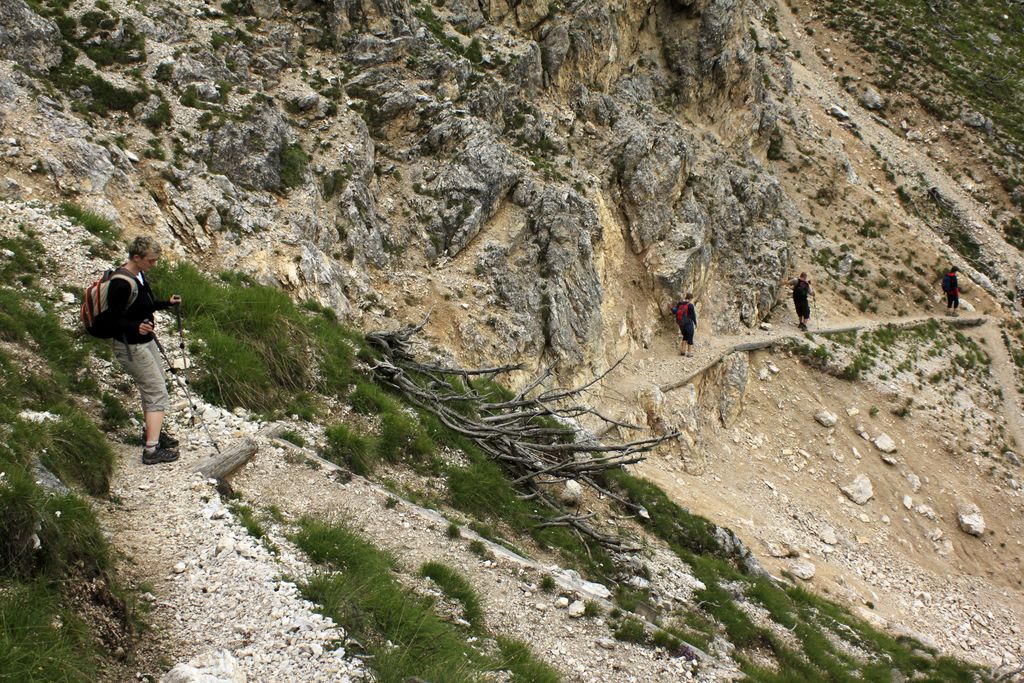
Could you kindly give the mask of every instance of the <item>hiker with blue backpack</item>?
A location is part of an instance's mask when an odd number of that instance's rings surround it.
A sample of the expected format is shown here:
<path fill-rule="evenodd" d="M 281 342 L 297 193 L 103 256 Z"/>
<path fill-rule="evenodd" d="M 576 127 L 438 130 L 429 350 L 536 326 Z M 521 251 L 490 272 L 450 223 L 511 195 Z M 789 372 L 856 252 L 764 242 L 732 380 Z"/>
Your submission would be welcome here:
<path fill-rule="evenodd" d="M 693 356 L 693 341 L 697 320 L 695 306 L 692 302 L 693 294 L 688 292 L 682 301 L 677 302 L 671 309 L 672 313 L 675 317 L 678 326 L 683 339 L 681 343 L 680 354 L 689 357 Z"/>
<path fill-rule="evenodd" d="M 121 266 L 104 274 L 102 278 L 87 288 L 81 314 L 82 321 L 90 335 L 112 339 L 114 356 L 127 373 L 131 375 L 140 391 L 145 424 L 145 442 L 142 458 L 143 465 L 170 462 L 178 459 L 178 441 L 161 430 L 169 400 L 160 352 L 155 336 L 155 311 L 181 304 L 181 297 L 175 294 L 167 300 L 157 300 L 145 275 L 158 261 L 162 248 L 152 237 L 134 238 L 128 249 L 128 261 Z"/>
<path fill-rule="evenodd" d="M 942 289 L 946 296 L 946 316 L 959 317 L 958 309 L 960 304 L 959 299 L 958 272 L 958 268 L 953 265 L 943 278 L 942 283 Z"/>

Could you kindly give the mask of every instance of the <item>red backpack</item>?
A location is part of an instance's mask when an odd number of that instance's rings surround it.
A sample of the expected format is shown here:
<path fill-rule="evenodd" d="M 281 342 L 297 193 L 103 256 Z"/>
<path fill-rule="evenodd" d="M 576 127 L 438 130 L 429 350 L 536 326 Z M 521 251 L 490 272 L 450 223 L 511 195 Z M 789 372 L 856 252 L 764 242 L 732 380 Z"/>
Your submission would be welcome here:
<path fill-rule="evenodd" d="M 102 338 L 111 338 L 115 336 L 115 331 L 107 314 L 109 309 L 108 296 L 110 283 L 116 278 L 130 283 L 130 292 L 127 307 L 131 306 L 137 298 L 139 289 L 137 279 L 126 268 L 120 268 L 106 270 L 100 278 L 85 288 L 80 313 L 80 320 L 86 332 L 95 337 Z"/>
<path fill-rule="evenodd" d="M 692 305 L 689 301 L 684 301 L 679 303 L 672 309 L 676 316 L 677 323 L 681 323 L 688 314 Z"/>

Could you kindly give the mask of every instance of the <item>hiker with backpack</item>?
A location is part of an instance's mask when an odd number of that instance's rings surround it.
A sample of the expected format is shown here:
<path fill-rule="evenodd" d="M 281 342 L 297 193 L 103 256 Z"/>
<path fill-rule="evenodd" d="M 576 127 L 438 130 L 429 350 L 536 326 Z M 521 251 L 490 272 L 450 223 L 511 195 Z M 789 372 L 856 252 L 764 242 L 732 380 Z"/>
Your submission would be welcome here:
<path fill-rule="evenodd" d="M 960 304 L 959 300 L 958 273 L 958 268 L 953 265 L 943 278 L 942 283 L 942 289 L 946 296 L 946 316 L 959 317 L 958 309 Z"/>
<path fill-rule="evenodd" d="M 801 272 L 798 278 L 789 280 L 789 284 L 793 287 L 792 294 L 795 309 L 798 316 L 798 325 L 799 329 L 806 331 L 808 322 L 810 317 L 810 310 L 809 299 L 815 296 L 806 272 Z"/>
<path fill-rule="evenodd" d="M 178 441 L 161 430 L 169 400 L 160 352 L 155 337 L 155 312 L 181 303 L 181 296 L 175 295 L 164 301 L 157 300 L 144 275 L 157 264 L 161 251 L 160 245 L 151 237 L 136 237 L 128 248 L 128 261 L 119 267 L 104 274 L 102 278 L 87 289 L 82 309 L 82 320 L 88 332 L 94 336 L 111 339 L 115 358 L 134 380 L 140 391 L 145 423 L 145 442 L 142 458 L 143 465 L 170 462 L 178 459 Z"/>
<path fill-rule="evenodd" d="M 692 302 L 693 294 L 688 292 L 682 301 L 677 302 L 671 309 L 683 338 L 680 349 L 680 355 L 684 355 L 690 357 L 693 355 L 693 342 L 694 334 L 697 322 L 695 306 Z"/>

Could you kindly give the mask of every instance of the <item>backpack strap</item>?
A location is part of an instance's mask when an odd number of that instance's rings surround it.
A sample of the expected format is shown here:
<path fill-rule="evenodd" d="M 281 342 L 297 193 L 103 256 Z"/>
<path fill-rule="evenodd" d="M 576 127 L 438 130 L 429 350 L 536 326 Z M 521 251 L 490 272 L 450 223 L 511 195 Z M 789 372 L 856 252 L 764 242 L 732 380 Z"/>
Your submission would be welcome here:
<path fill-rule="evenodd" d="M 129 271 L 125 268 L 119 267 L 110 274 L 109 280 L 118 279 L 123 280 L 128 282 L 130 287 L 130 292 L 126 309 L 131 307 L 137 298 L 139 291 L 139 283 L 136 277 Z"/>

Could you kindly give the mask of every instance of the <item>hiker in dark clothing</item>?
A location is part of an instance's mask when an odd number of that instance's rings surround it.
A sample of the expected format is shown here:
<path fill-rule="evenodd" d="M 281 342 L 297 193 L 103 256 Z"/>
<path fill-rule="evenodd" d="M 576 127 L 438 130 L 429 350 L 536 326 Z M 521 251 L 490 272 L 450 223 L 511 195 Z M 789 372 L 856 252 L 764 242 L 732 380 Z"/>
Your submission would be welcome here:
<path fill-rule="evenodd" d="M 960 314 L 958 312 L 959 304 L 958 270 L 955 266 L 950 268 L 949 272 L 943 277 L 942 284 L 942 288 L 946 296 L 946 300 L 947 308 L 946 315 L 956 317 Z"/>
<path fill-rule="evenodd" d="M 141 459 L 144 464 L 171 462 L 178 458 L 177 441 L 161 430 L 169 400 L 161 358 L 154 334 L 155 325 L 154 312 L 181 303 L 181 297 L 173 294 L 168 301 L 157 301 L 144 275 L 157 263 L 161 250 L 160 245 L 150 237 L 137 237 L 129 247 L 129 260 L 118 269 L 116 273 L 130 275 L 137 283 L 122 277 L 112 278 L 109 287 L 108 300 L 114 327 L 113 352 L 116 359 L 133 378 L 140 391 L 145 421 L 145 444 Z"/>
<path fill-rule="evenodd" d="M 803 330 L 807 330 L 807 323 L 810 317 L 810 311 L 809 298 L 814 297 L 815 295 L 810 283 L 806 272 L 801 272 L 799 278 L 791 280 L 789 284 L 793 286 L 793 290 L 792 294 L 795 308 L 798 316 L 799 329 Z"/>
<path fill-rule="evenodd" d="M 684 299 L 674 305 L 671 309 L 681 333 L 683 339 L 680 349 L 680 355 L 693 356 L 693 339 L 697 321 L 695 306 L 691 301 L 693 297 L 692 293 L 687 293 Z"/>

